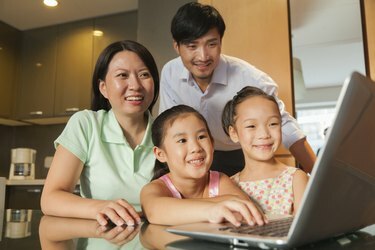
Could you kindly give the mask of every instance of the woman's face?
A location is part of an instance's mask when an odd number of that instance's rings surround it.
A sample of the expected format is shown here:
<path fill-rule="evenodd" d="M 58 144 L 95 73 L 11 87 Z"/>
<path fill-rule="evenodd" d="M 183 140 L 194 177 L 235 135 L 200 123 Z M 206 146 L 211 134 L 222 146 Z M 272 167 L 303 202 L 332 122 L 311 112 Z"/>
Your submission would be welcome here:
<path fill-rule="evenodd" d="M 159 161 L 163 162 L 167 162 L 170 171 L 173 176 L 183 179 L 189 178 L 194 179 L 198 179 L 204 177 L 207 173 L 211 165 L 213 158 L 213 145 L 206 126 L 204 122 L 195 115 L 191 114 L 187 114 L 176 119 L 171 125 L 166 127 L 166 131 L 165 133 L 162 147 L 155 151 L 154 151 Z"/>
<path fill-rule="evenodd" d="M 150 72 L 143 62 L 136 53 L 129 51 L 121 51 L 114 55 L 108 67 L 108 71 L 104 80 L 100 82 L 99 88 L 103 96 L 108 99 L 113 110 L 116 114 L 129 116 L 143 114 L 148 108 L 152 102 L 154 93 L 154 82 Z"/>

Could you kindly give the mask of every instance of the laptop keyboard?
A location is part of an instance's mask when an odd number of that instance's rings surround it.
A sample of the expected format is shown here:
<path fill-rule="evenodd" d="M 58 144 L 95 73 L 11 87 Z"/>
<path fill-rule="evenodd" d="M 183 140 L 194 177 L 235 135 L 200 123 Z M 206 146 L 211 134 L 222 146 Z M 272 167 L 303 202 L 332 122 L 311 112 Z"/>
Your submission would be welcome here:
<path fill-rule="evenodd" d="M 219 228 L 220 231 L 228 231 L 233 233 L 246 234 L 258 235 L 263 236 L 282 237 L 287 236 L 290 227 L 293 220 L 293 217 L 286 217 L 288 218 L 278 220 L 270 221 L 269 223 L 262 226 L 254 225 L 256 226 L 251 226 L 247 224 L 243 224 L 239 227 L 229 226 Z"/>

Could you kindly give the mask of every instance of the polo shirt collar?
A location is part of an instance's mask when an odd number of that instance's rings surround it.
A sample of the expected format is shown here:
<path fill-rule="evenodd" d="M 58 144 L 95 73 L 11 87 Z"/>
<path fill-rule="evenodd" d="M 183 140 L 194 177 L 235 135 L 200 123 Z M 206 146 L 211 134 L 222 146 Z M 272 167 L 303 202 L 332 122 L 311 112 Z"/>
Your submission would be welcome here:
<path fill-rule="evenodd" d="M 225 85 L 229 84 L 228 83 L 228 65 L 223 55 L 220 55 L 219 63 L 214 71 L 211 83 L 215 83 Z M 193 80 L 191 73 L 189 72 L 185 66 L 183 66 L 181 72 L 180 79 L 181 79 L 186 82 L 190 82 L 190 80 Z M 183 64 L 181 57 L 178 58 L 181 60 L 182 66 Z"/>
<path fill-rule="evenodd" d="M 106 142 L 111 143 L 123 144 L 127 143 L 126 139 L 123 133 L 122 129 L 115 116 L 112 109 L 108 111 L 107 116 L 104 117 L 101 135 L 102 140 Z M 153 120 L 153 119 L 149 111 L 147 111 L 148 120 L 146 130 L 142 141 L 140 145 L 148 147 L 153 147 L 153 145 L 151 137 L 151 128 Z"/>

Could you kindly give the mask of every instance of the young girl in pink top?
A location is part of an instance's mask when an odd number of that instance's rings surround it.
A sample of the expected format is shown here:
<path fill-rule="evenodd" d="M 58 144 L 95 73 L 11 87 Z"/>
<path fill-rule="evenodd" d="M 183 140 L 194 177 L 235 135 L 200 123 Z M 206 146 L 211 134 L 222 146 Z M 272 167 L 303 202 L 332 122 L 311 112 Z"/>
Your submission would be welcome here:
<path fill-rule="evenodd" d="M 225 131 L 230 137 L 232 141 L 240 143 L 245 157 L 245 166 L 243 170 L 231 177 L 252 199 L 258 203 L 265 213 L 278 214 L 294 214 L 298 208 L 308 180 L 306 173 L 296 168 L 287 166 L 276 159 L 274 154 L 281 142 L 281 117 L 278 105 L 273 96 L 267 94 L 260 89 L 253 87 L 245 87 L 234 96 L 232 100 L 227 103 L 224 109 L 222 117 L 222 124 Z"/>
<path fill-rule="evenodd" d="M 262 214 L 242 190 L 235 185 L 226 175 L 215 171 L 210 171 L 213 155 L 213 140 L 204 117 L 191 107 L 183 105 L 178 105 L 163 112 L 155 120 L 152 127 L 152 138 L 154 145 L 154 153 L 157 159 L 156 163 L 154 180 L 143 188 L 141 192 L 141 201 L 143 212 L 150 223 L 172 225 L 204 221 L 217 223 L 227 220 L 238 227 L 242 220 L 252 225 L 257 224 L 262 225 L 266 220 Z"/>

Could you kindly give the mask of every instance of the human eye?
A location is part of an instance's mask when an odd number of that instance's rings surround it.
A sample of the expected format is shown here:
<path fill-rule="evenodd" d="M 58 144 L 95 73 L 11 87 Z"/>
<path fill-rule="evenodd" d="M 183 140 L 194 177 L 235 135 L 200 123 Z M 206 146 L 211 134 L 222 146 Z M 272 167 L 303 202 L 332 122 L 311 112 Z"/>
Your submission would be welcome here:
<path fill-rule="evenodd" d="M 218 44 L 218 42 L 216 41 L 212 41 L 214 42 L 211 42 L 207 45 L 211 48 L 213 48 L 217 46 Z"/>
<path fill-rule="evenodd" d="M 117 74 L 117 77 L 124 78 L 125 79 L 129 77 L 128 73 L 124 72 L 121 72 Z"/>
<path fill-rule="evenodd" d="M 177 143 L 182 143 L 180 144 L 185 143 L 186 143 L 187 140 L 184 138 L 179 138 L 178 140 L 177 138 Z"/>
<path fill-rule="evenodd" d="M 143 71 L 139 73 L 139 78 L 144 79 L 150 78 L 151 75 L 149 71 Z"/>
<path fill-rule="evenodd" d="M 245 127 L 245 128 L 254 129 L 256 126 L 253 124 L 247 124 Z"/>
<path fill-rule="evenodd" d="M 272 120 L 271 122 L 270 120 L 269 126 L 273 127 L 280 126 L 280 121 L 278 120 Z"/>
<path fill-rule="evenodd" d="M 201 134 L 199 135 L 198 136 L 199 141 L 200 140 L 208 138 L 208 135 L 206 134 Z"/>
<path fill-rule="evenodd" d="M 197 45 L 194 43 L 187 43 L 186 46 L 188 49 L 193 50 L 197 48 Z"/>

